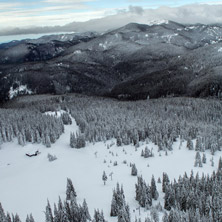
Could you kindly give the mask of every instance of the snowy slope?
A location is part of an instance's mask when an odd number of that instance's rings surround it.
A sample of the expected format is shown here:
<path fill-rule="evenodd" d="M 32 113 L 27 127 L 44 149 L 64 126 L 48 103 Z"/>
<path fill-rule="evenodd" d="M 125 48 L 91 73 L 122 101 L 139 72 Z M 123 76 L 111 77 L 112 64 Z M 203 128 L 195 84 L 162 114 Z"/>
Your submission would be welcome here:
<path fill-rule="evenodd" d="M 113 141 L 102 142 L 94 144 L 88 144 L 86 148 L 82 149 L 73 149 L 69 147 L 69 139 L 70 133 L 79 130 L 73 119 L 73 124 L 65 127 L 65 132 L 51 148 L 46 148 L 41 145 L 32 144 L 28 144 L 24 147 L 18 146 L 16 141 L 2 145 L 0 152 L 0 201 L 6 211 L 18 213 L 24 222 L 27 214 L 32 213 L 37 222 L 42 222 L 45 220 L 44 215 L 45 206 L 48 198 L 51 204 L 58 201 L 58 196 L 65 200 L 66 184 L 66 178 L 71 178 L 77 193 L 77 200 L 80 204 L 85 197 L 89 207 L 90 213 L 92 216 L 95 208 L 103 209 L 106 219 L 111 222 L 117 221 L 117 218 L 113 218 L 109 217 L 112 195 L 112 191 L 117 182 L 123 184 L 126 200 L 130 206 L 132 219 L 139 216 L 137 208 L 138 204 L 135 200 L 135 184 L 138 178 L 131 176 L 130 162 L 135 163 L 138 170 L 138 175 L 142 174 L 145 180 L 150 183 L 153 174 L 157 180 L 159 176 L 162 180 L 162 173 L 167 172 L 171 180 L 176 179 L 185 172 L 189 174 L 193 168 L 194 172 L 204 173 L 209 173 L 217 169 L 217 165 L 220 153 L 216 153 L 214 157 L 215 167 L 211 166 L 210 161 L 211 157 L 210 153 L 206 152 L 207 162 L 202 168 L 194 168 L 194 158 L 196 152 L 187 150 L 186 146 L 186 142 L 182 143 L 181 150 L 179 139 L 173 146 L 175 151 L 169 152 L 167 157 L 163 151 L 160 157 L 155 145 L 151 144 L 144 144 L 136 150 L 134 146 L 116 147 Z M 141 151 L 146 146 L 154 149 L 155 157 L 146 159 L 141 156 Z M 106 185 L 104 186 L 102 179 L 103 170 L 108 175 L 113 171 L 113 180 L 108 176 L 108 180 Z M 24 153 L 34 153 L 37 149 L 42 153 L 36 157 L 28 158 Z M 56 155 L 58 159 L 50 163 L 47 158 L 48 153 Z M 157 184 L 160 194 L 160 199 L 155 203 L 162 202 L 161 184 Z M 141 218 L 147 217 L 147 212 L 141 211 Z M 113 166 L 114 161 L 118 162 L 118 166 Z M 126 160 L 126 165 L 122 162 Z M 106 145 L 110 146 L 109 150 Z"/>

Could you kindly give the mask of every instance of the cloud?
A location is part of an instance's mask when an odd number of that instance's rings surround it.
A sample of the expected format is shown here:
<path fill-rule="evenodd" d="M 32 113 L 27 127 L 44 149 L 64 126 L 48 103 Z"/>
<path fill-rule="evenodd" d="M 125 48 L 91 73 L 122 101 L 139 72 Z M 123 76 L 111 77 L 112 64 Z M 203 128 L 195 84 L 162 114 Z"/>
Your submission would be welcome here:
<path fill-rule="evenodd" d="M 139 15 L 143 14 L 144 10 L 142 7 L 138 6 L 131 6 L 130 4 L 129 8 L 129 12 L 134 13 Z"/>
<path fill-rule="evenodd" d="M 142 2 L 144 0 L 126 0 L 131 3 L 135 3 Z"/>
<path fill-rule="evenodd" d="M 19 3 L 9 3 L 1 2 L 0 5 L 0 13 L 2 11 L 9 10 L 17 8 L 23 4 Z"/>
<path fill-rule="evenodd" d="M 79 7 L 88 7 L 85 5 L 74 4 L 71 6 L 69 5 L 51 6 L 41 9 L 34 9 L 27 11 L 23 10 L 19 10 L 16 12 L 10 12 L 0 13 L 0 20 L 3 28 L 8 28 L 9 24 L 16 24 L 21 27 L 33 25 L 42 27 L 38 28 L 35 28 L 35 34 L 39 29 L 39 32 L 46 32 L 48 29 L 42 29 L 43 26 L 53 26 L 60 25 L 61 27 L 52 28 L 52 30 L 59 32 L 64 31 L 100 31 L 102 32 L 120 27 L 132 22 L 148 24 L 153 20 L 171 20 L 176 22 L 189 24 L 196 23 L 210 24 L 211 23 L 222 23 L 222 5 L 217 5 L 195 4 L 178 7 L 160 7 L 156 9 L 147 9 L 137 6 L 131 6 L 127 9 L 114 9 L 107 8 L 100 10 L 96 10 L 92 11 L 88 10 L 83 11 L 65 11 L 72 6 L 73 10 L 77 9 Z M 60 13 L 53 13 L 41 16 L 40 11 L 45 12 L 53 11 L 52 12 L 58 11 Z M 10 34 L 22 33 L 22 30 L 14 29 Z M 1 28 L 0 35 L 9 34 Z M 26 34 L 27 32 L 33 33 L 33 29 L 24 29 Z M 7 27 L 2 25 L 7 24 Z M 67 24 L 69 25 L 62 26 L 62 25 Z"/>
<path fill-rule="evenodd" d="M 42 2 L 46 3 L 59 4 L 67 4 L 65 3 L 73 4 L 77 4 L 87 2 L 94 2 L 98 0 L 43 0 Z"/>
<path fill-rule="evenodd" d="M 222 3 L 222 1 L 211 1 L 207 2 L 203 2 L 199 4 L 215 5 L 221 5 Z"/>

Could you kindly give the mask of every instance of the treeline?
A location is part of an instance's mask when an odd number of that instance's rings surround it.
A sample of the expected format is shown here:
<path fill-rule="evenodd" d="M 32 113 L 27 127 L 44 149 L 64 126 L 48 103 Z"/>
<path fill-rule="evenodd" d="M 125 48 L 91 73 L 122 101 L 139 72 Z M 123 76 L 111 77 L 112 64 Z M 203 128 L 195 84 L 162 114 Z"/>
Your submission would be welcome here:
<path fill-rule="evenodd" d="M 26 141 L 31 142 L 38 142 L 38 133 L 41 138 L 41 142 L 46 143 L 48 136 L 52 144 L 63 131 L 63 124 L 71 124 L 69 113 L 75 119 L 80 130 L 77 134 L 72 134 L 70 138 L 70 146 L 78 148 L 85 146 L 86 142 L 93 142 L 104 141 L 115 138 L 118 146 L 132 144 L 139 146 L 141 141 L 152 142 L 159 146 L 159 150 L 171 150 L 173 142 L 178 138 L 185 140 L 190 144 L 192 140 L 198 138 L 198 149 L 202 151 L 208 149 L 214 152 L 221 149 L 222 145 L 222 117 L 221 113 L 222 107 L 222 101 L 213 99 L 175 98 L 166 98 L 150 100 L 136 101 L 120 101 L 112 99 L 97 97 L 91 97 L 77 94 L 42 98 L 42 100 L 35 99 L 35 96 L 28 97 L 19 102 L 10 103 L 10 109 L 0 109 L 1 122 L 0 126 L 1 130 L 0 136 L 3 142 L 11 140 L 14 136 L 19 137 L 25 137 Z M 46 111 L 59 111 L 65 109 L 67 116 L 59 118 L 41 115 Z M 187 148 L 192 149 L 192 147 Z"/>
<path fill-rule="evenodd" d="M 186 98 L 171 98 L 151 100 L 142 101 L 126 102 L 109 99 L 81 96 L 68 96 L 64 98 L 63 107 L 68 110 L 75 119 L 80 129 L 79 136 L 90 142 L 105 141 L 115 137 L 118 146 L 132 144 L 139 145 L 140 141 L 151 141 L 157 145 L 160 150 L 172 149 L 172 144 L 179 137 L 183 140 L 191 140 L 199 138 L 201 149 L 221 150 L 222 144 L 222 117 L 221 113 L 222 107 L 222 102 L 218 100 L 213 100 Z"/>
<path fill-rule="evenodd" d="M 47 147 L 50 147 L 60 136 L 64 131 L 64 126 L 73 123 L 69 114 L 65 112 L 61 113 L 61 115 L 57 115 L 57 111 L 61 110 L 61 106 L 56 106 L 57 102 L 57 99 L 52 99 L 51 97 L 46 100 L 38 100 L 30 103 L 28 96 L 26 101 L 19 103 L 17 101 L 11 102 L 3 108 L 0 109 L 0 144 L 6 142 L 10 142 L 16 138 L 18 140 L 18 144 L 24 146 L 27 142 L 34 143 L 41 143 Z M 55 111 L 56 115 L 50 115 L 44 114 L 48 111 Z"/>
<path fill-rule="evenodd" d="M 51 143 L 55 143 L 55 142 L 60 136 L 64 131 L 64 123 L 62 118 L 58 118 L 54 116 L 49 115 L 45 115 L 40 112 L 36 111 L 32 111 L 31 109 L 0 109 L 0 142 L 11 142 L 15 137 L 18 139 L 18 143 L 23 146 L 28 142 L 35 143 L 41 143 L 49 147 Z"/>

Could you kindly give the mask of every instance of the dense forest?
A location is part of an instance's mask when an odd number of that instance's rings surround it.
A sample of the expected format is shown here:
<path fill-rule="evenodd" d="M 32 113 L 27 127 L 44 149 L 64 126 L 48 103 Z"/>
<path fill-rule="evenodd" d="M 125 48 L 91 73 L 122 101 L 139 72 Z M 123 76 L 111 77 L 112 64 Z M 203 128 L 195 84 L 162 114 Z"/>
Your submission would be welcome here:
<path fill-rule="evenodd" d="M 42 143 L 48 146 L 56 141 L 63 132 L 63 128 L 64 124 L 71 124 L 71 119 L 68 113 L 74 118 L 81 131 L 75 135 L 71 134 L 70 143 L 71 147 L 78 147 L 85 146 L 86 142 L 91 142 L 106 141 L 112 138 L 116 138 L 118 146 L 132 144 L 139 146 L 140 141 L 150 141 L 158 145 L 159 150 L 171 150 L 173 142 L 178 138 L 188 141 L 188 148 L 192 149 L 192 140 L 197 138 L 198 142 L 196 149 L 201 150 L 210 149 L 212 153 L 221 149 L 222 143 L 222 115 L 221 117 L 222 104 L 222 100 L 210 99 L 176 98 L 167 98 L 138 101 L 121 101 L 97 97 L 90 97 L 76 94 L 78 95 L 57 96 L 53 97 L 47 96 L 35 101 L 29 101 L 29 97 L 20 98 L 13 103 L 10 103 L 0 110 L 0 142 L 10 141 L 16 137 L 22 146 L 27 142 Z M 62 110 L 67 111 L 58 117 L 43 114 L 48 111 L 59 111 Z"/>

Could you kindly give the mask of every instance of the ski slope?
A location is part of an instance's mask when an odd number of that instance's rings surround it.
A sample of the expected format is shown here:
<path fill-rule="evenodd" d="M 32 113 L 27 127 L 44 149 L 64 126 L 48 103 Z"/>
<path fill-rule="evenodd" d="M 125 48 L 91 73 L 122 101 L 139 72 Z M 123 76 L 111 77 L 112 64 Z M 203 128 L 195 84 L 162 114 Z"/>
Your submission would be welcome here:
<path fill-rule="evenodd" d="M 208 151 L 206 152 L 207 164 L 203 164 L 203 168 L 198 168 L 194 167 L 195 151 L 189 151 L 186 147 L 186 142 L 183 142 L 181 147 L 179 139 L 173 146 L 173 151 L 168 151 L 167 157 L 163 151 L 157 153 L 157 146 L 151 143 L 147 144 L 143 144 L 137 149 L 132 145 L 121 147 L 117 147 L 114 140 L 92 144 L 87 144 L 87 147 L 82 149 L 74 149 L 70 148 L 69 143 L 70 133 L 78 130 L 78 127 L 73 119 L 72 125 L 65 126 L 65 132 L 51 148 L 47 148 L 42 145 L 36 144 L 28 144 L 23 147 L 19 146 L 16 140 L 10 143 L 6 143 L 1 146 L 0 153 L 0 200 L 6 212 L 18 213 L 23 222 L 25 221 L 26 215 L 32 213 L 36 222 L 41 222 L 45 221 L 44 211 L 48 199 L 53 207 L 54 202 L 57 203 L 59 195 L 64 200 L 66 196 L 66 185 L 67 177 L 72 179 L 73 184 L 77 193 L 77 202 L 82 203 L 85 197 L 91 216 L 94 214 L 94 209 L 103 209 L 106 220 L 110 222 L 117 222 L 117 217 L 112 218 L 109 216 L 112 196 L 112 191 L 116 186 L 117 181 L 123 185 L 126 201 L 130 205 L 132 221 L 135 217 L 143 219 L 150 213 L 141 209 L 141 215 L 139 215 L 138 204 L 135 200 L 135 184 L 137 181 L 137 176 L 131 176 L 131 170 L 130 163 L 135 163 L 138 171 L 138 175 L 143 175 L 143 178 L 150 184 L 152 175 L 154 175 L 157 183 L 158 176 L 162 179 L 162 173 L 166 172 L 171 180 L 176 179 L 185 172 L 189 175 L 191 171 L 208 174 L 217 169 L 218 162 L 220 155 L 218 151 L 214 157 L 214 167 L 211 166 L 210 160 L 212 157 Z M 146 158 L 141 157 L 141 151 L 146 146 L 153 149 L 154 157 Z M 155 206 L 159 201 L 163 204 L 163 195 L 161 191 L 161 184 L 156 183 L 160 196 L 158 200 L 153 202 Z M 42 153 L 35 157 L 30 158 L 25 155 L 27 153 L 34 153 L 37 149 Z M 49 162 L 47 157 L 48 153 L 58 156 L 56 161 Z M 109 178 L 105 186 L 102 180 L 102 174 L 104 170 Z M 112 165 L 117 160 L 118 166 Z M 113 172 L 112 181 L 109 174 Z"/>

